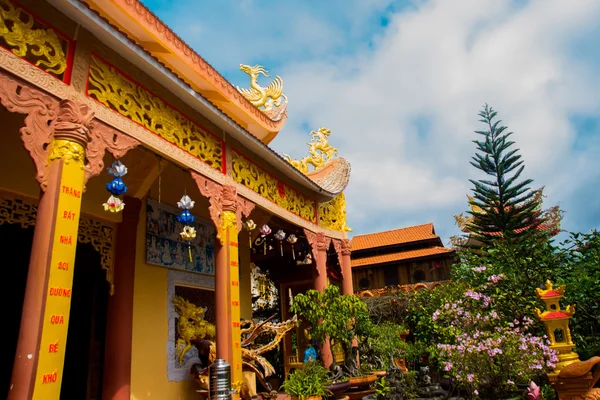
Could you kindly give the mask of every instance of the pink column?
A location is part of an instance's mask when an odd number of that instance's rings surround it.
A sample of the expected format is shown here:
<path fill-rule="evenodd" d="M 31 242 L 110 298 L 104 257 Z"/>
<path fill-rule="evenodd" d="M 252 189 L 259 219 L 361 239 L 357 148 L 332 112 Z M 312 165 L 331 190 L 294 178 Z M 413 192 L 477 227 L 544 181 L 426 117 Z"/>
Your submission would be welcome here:
<path fill-rule="evenodd" d="M 348 239 L 343 239 L 341 242 L 341 266 L 343 278 L 342 285 L 342 290 L 343 294 L 353 294 L 353 281 L 351 265 L 351 241 Z"/>
<path fill-rule="evenodd" d="M 322 232 L 314 233 L 305 229 L 305 233 L 312 250 L 315 261 L 313 271 L 313 288 L 321 292 L 326 288 L 328 283 L 326 267 L 327 259 L 327 251 L 331 243 L 331 239 L 324 235 Z M 333 357 L 328 339 L 326 341 L 321 348 L 321 356 L 325 367 L 328 368 L 333 362 Z"/>

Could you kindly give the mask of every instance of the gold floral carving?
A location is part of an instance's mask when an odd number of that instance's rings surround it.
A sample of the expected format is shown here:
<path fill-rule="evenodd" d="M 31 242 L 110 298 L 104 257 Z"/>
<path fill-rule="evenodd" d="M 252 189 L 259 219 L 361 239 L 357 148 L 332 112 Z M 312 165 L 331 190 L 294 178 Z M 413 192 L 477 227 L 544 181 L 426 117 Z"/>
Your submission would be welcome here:
<path fill-rule="evenodd" d="M 64 163 L 68 164 L 72 161 L 81 165 L 81 169 L 85 169 L 84 163 L 85 161 L 85 150 L 81 144 L 69 140 L 61 139 L 54 139 L 51 146 L 51 150 L 49 159 L 52 161 L 60 159 L 64 159 Z"/>
<path fill-rule="evenodd" d="M 351 232 L 352 230 L 347 226 L 346 215 L 346 203 L 344 194 L 342 193 L 328 202 L 319 204 L 319 225 L 332 230 L 343 232 Z"/>
<path fill-rule="evenodd" d="M 235 213 L 235 212 L 227 210 L 226 210 L 222 212 L 222 228 L 224 231 L 230 228 L 231 227 L 236 227 L 237 225 L 237 219 Z"/>
<path fill-rule="evenodd" d="M 223 142 L 211 134 L 203 130 L 190 120 L 155 96 L 131 81 L 113 68 L 96 57 L 92 57 L 88 79 L 88 95 L 101 103 L 144 127 L 167 141 L 198 158 L 216 170 L 223 171 Z"/>
<path fill-rule="evenodd" d="M 13 5 L 9 0 L 0 0 L 0 38 L 2 38 L 4 43 L 14 54 L 31 62 L 41 69 L 57 76 L 63 75 L 67 68 L 67 58 L 64 51 L 68 48 L 68 42 L 58 37 L 56 33 L 51 29 L 46 29 L 28 13 L 22 9 Z M 34 25 L 38 25 L 37 29 Z"/>
<path fill-rule="evenodd" d="M 232 151 L 232 176 L 235 181 L 249 188 L 277 205 L 310 222 L 316 223 L 316 207 L 314 201 L 292 189 L 264 171 L 256 165 L 235 151 Z"/>
<path fill-rule="evenodd" d="M 115 234 L 114 227 L 90 218 L 86 215 L 82 215 L 79 223 L 78 242 L 83 243 L 90 243 L 93 247 L 101 256 L 101 266 L 106 272 L 106 279 L 110 286 L 110 294 L 114 294 L 114 275 L 113 250 Z M 0 225 L 5 223 L 12 224 L 18 224 L 23 228 L 31 227 L 35 226 L 38 206 L 35 201 L 31 199 L 14 198 L 3 192 L 0 196 Z"/>

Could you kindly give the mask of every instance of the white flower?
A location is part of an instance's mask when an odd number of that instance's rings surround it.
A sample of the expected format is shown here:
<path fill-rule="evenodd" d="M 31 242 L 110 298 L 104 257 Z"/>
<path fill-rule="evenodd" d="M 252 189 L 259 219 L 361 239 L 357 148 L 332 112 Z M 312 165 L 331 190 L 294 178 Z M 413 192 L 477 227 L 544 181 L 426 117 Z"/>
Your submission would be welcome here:
<path fill-rule="evenodd" d="M 105 211 L 109 211 L 114 213 L 122 211 L 125 205 L 123 201 L 119 198 L 111 195 L 105 204 L 104 202 L 103 205 Z"/>
<path fill-rule="evenodd" d="M 186 195 L 185 194 L 177 204 L 179 208 L 188 210 L 193 208 L 195 203 L 189 196 Z"/>
<path fill-rule="evenodd" d="M 127 174 L 128 170 L 127 167 L 118 160 L 114 162 L 113 162 L 112 166 L 108 169 L 108 173 L 116 177 L 121 177 Z"/>

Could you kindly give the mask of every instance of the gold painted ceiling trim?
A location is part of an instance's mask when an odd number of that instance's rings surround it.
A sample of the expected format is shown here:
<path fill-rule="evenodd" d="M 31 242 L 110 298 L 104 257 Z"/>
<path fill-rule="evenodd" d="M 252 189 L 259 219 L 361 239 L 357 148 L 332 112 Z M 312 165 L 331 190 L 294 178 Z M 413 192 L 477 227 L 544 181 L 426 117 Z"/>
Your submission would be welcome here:
<path fill-rule="evenodd" d="M 330 237 L 341 239 L 342 233 L 322 227 L 305 220 L 292 213 L 277 206 L 257 193 L 236 182 L 229 176 L 221 173 L 190 154 L 172 145 L 166 146 L 164 140 L 141 126 L 81 93 L 74 88 L 52 77 L 26 61 L 21 59 L 7 50 L 0 48 L 0 69 L 5 70 L 60 99 L 70 99 L 89 106 L 95 112 L 95 118 L 139 141 L 148 149 L 182 167 L 190 169 L 222 185 L 233 185 L 237 187 L 239 193 L 262 208 L 300 227 L 315 232 L 322 232 Z"/>

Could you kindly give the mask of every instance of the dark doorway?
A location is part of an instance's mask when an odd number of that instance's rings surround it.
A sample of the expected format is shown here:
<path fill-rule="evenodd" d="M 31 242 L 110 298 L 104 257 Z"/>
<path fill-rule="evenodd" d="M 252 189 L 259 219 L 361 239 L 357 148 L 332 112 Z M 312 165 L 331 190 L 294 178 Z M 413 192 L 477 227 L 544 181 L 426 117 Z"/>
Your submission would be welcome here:
<path fill-rule="evenodd" d="M 2 392 L 8 394 L 19 332 L 23 302 L 25 290 L 34 229 L 33 227 L 23 228 L 19 225 L 5 223 L 0 226 L 0 254 L 2 254 L 2 278 L 5 283 L 4 288 L 0 292 L 0 303 L 3 307 L 3 333 L 7 339 L 6 346 L 0 346 L 0 377 L 2 384 Z"/>
<path fill-rule="evenodd" d="M 67 400 L 76 399 L 94 400 L 101 399 L 108 291 L 108 284 L 105 279 L 105 272 L 101 267 L 100 255 L 91 244 L 78 243 L 76 257 L 70 318 L 61 394 L 61 399 Z M 6 346 L 0 346 L 0 377 L 3 393 L 8 394 L 18 338 L 30 256 L 34 231 L 34 227 L 23 228 L 19 225 L 5 223 L 0 226 L 0 255 L 2 253 L 4 290 L 0 291 L 0 302 L 4 309 L 3 333 L 7 338 Z"/>
<path fill-rule="evenodd" d="M 102 386 L 104 351 L 108 294 L 109 290 L 105 277 L 105 272 L 101 267 L 101 261 L 100 254 L 89 244 L 78 243 L 76 257 L 70 317 L 62 385 L 60 398 L 64 400 L 76 399 L 99 400 L 102 396 Z"/>

